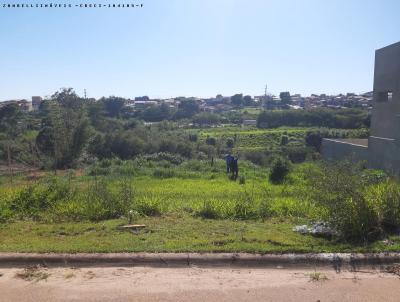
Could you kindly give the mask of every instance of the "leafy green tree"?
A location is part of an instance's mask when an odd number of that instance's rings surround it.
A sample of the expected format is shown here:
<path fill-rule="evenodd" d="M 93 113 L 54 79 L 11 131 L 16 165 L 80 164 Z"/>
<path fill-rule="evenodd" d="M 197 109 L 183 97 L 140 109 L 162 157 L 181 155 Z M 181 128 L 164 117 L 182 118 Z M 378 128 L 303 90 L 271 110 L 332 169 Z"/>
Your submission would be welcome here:
<path fill-rule="evenodd" d="M 121 132 L 113 136 L 110 145 L 110 149 L 113 155 L 115 155 L 124 160 L 131 159 L 143 152 L 144 148 L 144 141 L 138 137 L 132 132 Z"/>
<path fill-rule="evenodd" d="M 243 94 L 235 94 L 235 95 L 231 97 L 231 104 L 236 107 L 239 107 L 243 105 Z"/>
<path fill-rule="evenodd" d="M 192 151 L 193 153 L 192 146 L 190 144 L 180 143 L 178 143 L 176 148 L 176 152 L 182 156 L 187 158 L 191 158 L 192 156 Z"/>
<path fill-rule="evenodd" d="M 320 152 L 321 151 L 322 141 L 322 136 L 320 132 L 316 132 L 310 131 L 306 133 L 305 141 L 307 146 L 314 147 L 316 151 Z"/>
<path fill-rule="evenodd" d="M 109 117 L 120 117 L 121 113 L 122 110 L 125 104 L 126 99 L 119 97 L 112 96 L 107 98 L 102 98 L 100 101 L 104 103 L 104 107 L 106 112 Z"/>
<path fill-rule="evenodd" d="M 221 120 L 219 116 L 219 115 L 207 112 L 202 112 L 193 117 L 193 121 L 195 124 L 202 125 L 212 125 L 219 124 Z"/>
<path fill-rule="evenodd" d="M 186 99 L 181 101 L 181 102 L 178 106 L 178 110 L 175 114 L 174 119 L 179 119 L 190 118 L 200 112 L 200 108 L 199 105 L 197 101 L 192 99 Z"/>
<path fill-rule="evenodd" d="M 18 134 L 20 134 L 22 130 L 21 125 L 21 121 L 23 114 L 17 104 L 10 104 L 0 108 L 0 131 L 7 134 L 11 139 L 15 138 Z"/>
<path fill-rule="evenodd" d="M 226 113 L 225 112 L 224 117 L 226 117 L 228 121 L 226 122 L 236 124 L 241 124 L 243 121 L 244 117 L 243 113 L 242 113 L 238 111 L 230 111 Z"/>
<path fill-rule="evenodd" d="M 11 164 L 12 156 L 13 151 L 17 137 L 22 134 L 25 129 L 26 122 L 23 119 L 23 114 L 17 104 L 10 104 L 0 108 L 0 132 L 4 133 L 0 139 L 1 144 L 0 149 L 2 149 L 1 153 L 6 156 L 9 165 Z"/>
<path fill-rule="evenodd" d="M 143 112 L 142 116 L 145 121 L 152 122 L 159 122 L 161 121 L 170 119 L 172 116 L 172 110 L 169 106 L 168 104 L 160 104 L 162 105 L 158 105 L 152 106 L 148 108 Z"/>
<path fill-rule="evenodd" d="M 77 94 L 71 89 L 63 89 L 52 96 L 51 99 L 46 101 L 44 118 L 42 122 L 42 128 L 37 138 L 37 144 L 40 150 L 52 159 L 52 166 L 56 168 L 67 168 L 73 166 L 82 153 L 89 139 L 89 122 L 87 116 L 84 100 L 77 96 Z"/>
<path fill-rule="evenodd" d="M 107 114 L 105 108 L 105 106 L 104 101 L 86 101 L 86 104 L 88 117 L 92 126 L 97 129 L 101 129 L 104 125 L 104 121 Z"/>
<path fill-rule="evenodd" d="M 88 153 L 100 159 L 110 158 L 111 156 L 111 152 L 110 147 L 111 143 L 107 145 L 107 141 L 106 137 L 107 136 L 100 133 L 96 133 L 98 134 L 94 135 L 90 142 L 88 146 Z"/>
<path fill-rule="evenodd" d="M 243 102 L 244 106 L 253 106 L 255 104 L 254 101 L 250 95 L 247 95 L 243 97 Z"/>
<path fill-rule="evenodd" d="M 282 158 L 278 158 L 274 163 L 269 177 L 270 181 L 275 184 L 281 184 L 286 178 L 290 171 L 290 163 L 286 160 Z"/>
<path fill-rule="evenodd" d="M 280 98 L 282 103 L 287 104 L 291 102 L 291 97 L 290 92 L 281 92 L 280 94 Z"/>
<path fill-rule="evenodd" d="M 169 138 L 165 138 L 161 140 L 159 147 L 159 152 L 163 152 L 174 153 L 176 152 L 177 145 L 175 140 Z"/>

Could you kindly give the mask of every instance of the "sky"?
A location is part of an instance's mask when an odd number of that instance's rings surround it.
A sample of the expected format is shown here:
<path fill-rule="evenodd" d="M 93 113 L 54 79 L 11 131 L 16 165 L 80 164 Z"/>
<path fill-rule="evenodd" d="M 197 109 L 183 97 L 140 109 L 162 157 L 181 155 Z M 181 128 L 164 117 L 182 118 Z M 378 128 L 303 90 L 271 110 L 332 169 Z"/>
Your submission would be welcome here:
<path fill-rule="evenodd" d="M 146 95 L 156 99 L 180 96 L 212 97 L 220 94 L 228 96 L 238 93 L 261 96 L 267 83 L 269 92 L 278 95 L 282 90 L 305 95 L 325 93 L 330 94 L 353 92 L 360 93 L 373 90 L 374 50 L 400 41 L 400 0 L 205 0 L 127 0 L 93 1 L 0 0 L 0 100 L 28 98 L 34 95 L 48 96 L 64 87 L 72 87 L 81 96 L 87 90 L 87 96 L 96 98 L 113 95 L 129 98 Z M 143 8 L 68 8 L 3 8 L 2 4 L 15 3 L 66 3 L 127 3 L 144 4 Z"/>

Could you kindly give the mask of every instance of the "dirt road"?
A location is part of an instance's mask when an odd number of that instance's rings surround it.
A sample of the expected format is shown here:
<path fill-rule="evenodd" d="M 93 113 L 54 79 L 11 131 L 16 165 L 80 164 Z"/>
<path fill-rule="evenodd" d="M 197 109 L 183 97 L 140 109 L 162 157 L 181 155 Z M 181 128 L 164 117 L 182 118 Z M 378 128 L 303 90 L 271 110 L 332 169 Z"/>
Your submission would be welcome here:
<path fill-rule="evenodd" d="M 355 301 L 365 302 L 370 301 L 400 301 L 400 277 L 393 275 L 379 272 L 367 271 L 354 273 L 350 272 L 342 272 L 338 274 L 331 270 L 253 269 L 238 269 L 170 268 L 140 268 L 115 267 L 111 268 L 68 268 L 64 269 L 56 268 L 49 269 L 43 268 L 36 268 L 28 270 L 20 269 L 0 269 L 0 301 L 19 301 L 23 302 L 40 301 L 175 301 L 283 301 L 287 302 L 292 301 L 300 302 Z"/>

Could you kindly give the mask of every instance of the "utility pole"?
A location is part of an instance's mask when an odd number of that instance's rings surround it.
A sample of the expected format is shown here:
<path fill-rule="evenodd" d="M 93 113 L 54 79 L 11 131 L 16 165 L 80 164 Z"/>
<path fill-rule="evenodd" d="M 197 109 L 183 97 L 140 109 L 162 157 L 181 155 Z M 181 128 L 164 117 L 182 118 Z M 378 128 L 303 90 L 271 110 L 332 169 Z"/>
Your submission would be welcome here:
<path fill-rule="evenodd" d="M 263 108 L 267 107 L 266 106 L 266 104 L 268 100 L 268 86 L 266 83 L 265 87 L 265 91 L 263 100 L 262 105 Z"/>
<path fill-rule="evenodd" d="M 13 171 L 12 166 L 11 153 L 10 142 L 8 142 L 7 145 L 7 156 L 9 172 L 11 183 L 12 185 L 13 181 Z"/>
<path fill-rule="evenodd" d="M 84 97 L 86 101 L 87 99 L 87 93 L 85 88 L 84 90 Z"/>

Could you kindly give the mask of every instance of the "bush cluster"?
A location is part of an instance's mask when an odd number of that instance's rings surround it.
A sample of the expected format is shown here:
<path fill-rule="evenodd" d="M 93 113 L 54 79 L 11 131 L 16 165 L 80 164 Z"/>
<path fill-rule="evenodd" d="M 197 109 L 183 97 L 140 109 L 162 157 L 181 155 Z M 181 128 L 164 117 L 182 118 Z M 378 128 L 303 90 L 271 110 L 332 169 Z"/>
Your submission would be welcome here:
<path fill-rule="evenodd" d="M 290 163 L 286 160 L 282 158 L 277 158 L 274 163 L 271 170 L 269 177 L 270 181 L 275 184 L 279 184 L 283 183 L 290 171 Z"/>
<path fill-rule="evenodd" d="M 358 165 L 348 162 L 340 162 L 342 163 L 326 164 L 321 169 L 311 176 L 311 190 L 314 201 L 325 209 L 324 214 L 322 218 L 330 223 L 339 233 L 341 238 L 348 241 L 367 242 L 380 238 L 389 231 L 400 226 L 400 186 L 395 181 L 381 177 L 372 177 Z"/>
<path fill-rule="evenodd" d="M 127 218 L 129 211 L 134 211 L 140 214 L 149 216 L 161 214 L 160 201 L 153 198 L 147 198 L 137 199 L 134 189 L 129 181 L 122 178 L 116 182 L 109 182 L 105 179 L 98 180 L 89 182 L 84 186 L 76 184 L 68 180 L 54 177 L 51 177 L 34 185 L 30 185 L 23 188 L 11 196 L 5 201 L 3 195 L 0 201 L 0 221 L 21 220 L 29 220 L 55 222 L 60 221 L 80 221 L 85 220 L 96 221 L 119 218 L 123 216 Z"/>

